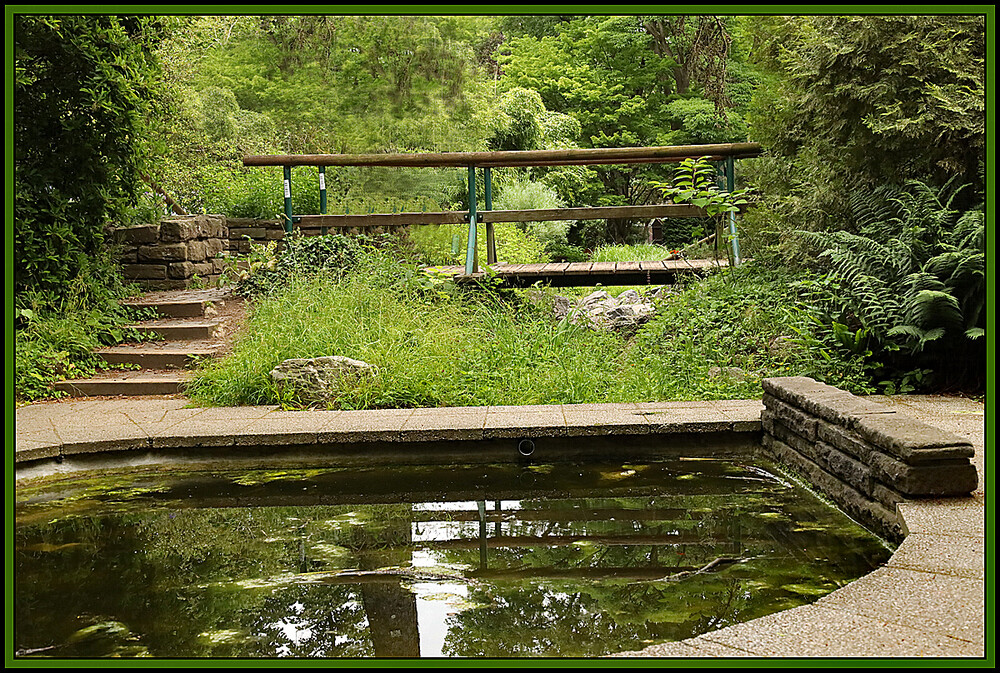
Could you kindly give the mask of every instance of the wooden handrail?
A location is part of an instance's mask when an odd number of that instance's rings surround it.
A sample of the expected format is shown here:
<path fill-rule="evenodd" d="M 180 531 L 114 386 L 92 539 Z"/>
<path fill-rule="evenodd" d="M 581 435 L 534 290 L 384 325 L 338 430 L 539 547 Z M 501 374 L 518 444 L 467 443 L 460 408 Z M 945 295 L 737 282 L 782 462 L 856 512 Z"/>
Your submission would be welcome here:
<path fill-rule="evenodd" d="M 668 162 L 707 156 L 717 160 L 728 157 L 745 158 L 759 156 L 763 151 L 760 143 L 728 143 L 701 145 L 609 148 L 589 148 L 521 151 L 368 154 L 248 155 L 243 160 L 244 166 L 350 166 L 413 167 L 487 167 L 520 166 L 621 164 Z"/>
<path fill-rule="evenodd" d="M 480 223 L 602 219 L 611 218 L 706 217 L 704 209 L 682 204 L 659 204 L 657 205 L 567 208 L 555 209 L 478 211 L 477 218 Z M 436 224 L 463 224 L 468 222 L 468 211 L 433 211 L 401 213 L 303 215 L 298 217 L 298 225 L 305 228 L 326 227 L 369 227 Z"/>

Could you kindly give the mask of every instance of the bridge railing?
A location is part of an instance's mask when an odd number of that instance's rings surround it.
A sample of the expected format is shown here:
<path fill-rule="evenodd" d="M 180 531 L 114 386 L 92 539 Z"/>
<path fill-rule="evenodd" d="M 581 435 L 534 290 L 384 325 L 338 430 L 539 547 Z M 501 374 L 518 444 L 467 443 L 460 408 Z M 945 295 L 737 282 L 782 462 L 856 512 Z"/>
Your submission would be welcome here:
<path fill-rule="evenodd" d="M 487 264 L 494 264 L 497 260 L 493 223 L 624 218 L 704 217 L 704 210 L 690 205 L 679 204 L 515 210 L 494 210 L 492 202 L 492 168 L 575 165 L 619 165 L 680 162 L 686 159 L 707 158 L 715 163 L 728 191 L 734 191 L 735 159 L 759 156 L 762 150 L 758 143 L 728 143 L 705 145 L 481 152 L 378 154 L 253 155 L 243 158 L 244 166 L 282 166 L 284 173 L 284 215 L 286 232 L 291 232 L 296 224 L 302 227 L 319 227 L 325 233 L 328 228 L 442 224 L 468 224 L 469 230 L 465 269 L 467 276 L 478 271 L 477 227 L 482 223 L 486 230 Z M 381 167 L 465 167 L 468 171 L 469 210 L 457 211 L 350 214 L 327 214 L 327 192 L 325 182 L 325 169 L 329 166 Z M 291 169 L 297 166 L 314 166 L 319 168 L 320 214 L 293 215 Z M 735 262 L 739 263 L 739 248 L 734 214 L 730 215 L 729 227 Z M 477 170 L 482 170 L 485 199 L 481 209 L 477 201 Z"/>

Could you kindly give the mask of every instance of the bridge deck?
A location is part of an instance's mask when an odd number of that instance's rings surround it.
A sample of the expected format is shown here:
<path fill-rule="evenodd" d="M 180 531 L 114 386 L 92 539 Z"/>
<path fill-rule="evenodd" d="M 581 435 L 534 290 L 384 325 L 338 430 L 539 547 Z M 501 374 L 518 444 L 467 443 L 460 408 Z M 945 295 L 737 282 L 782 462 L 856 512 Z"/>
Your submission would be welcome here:
<path fill-rule="evenodd" d="M 697 275 L 729 266 L 726 259 L 696 259 L 617 262 L 595 262 L 528 264 L 510 264 L 498 263 L 491 266 L 492 271 L 508 285 L 521 287 L 528 286 L 540 281 L 558 287 L 603 285 L 607 286 L 622 285 L 658 285 L 675 283 L 678 275 L 688 273 Z M 465 266 L 438 267 L 442 272 L 454 274 L 459 282 L 482 277 L 484 272 L 465 276 Z"/>

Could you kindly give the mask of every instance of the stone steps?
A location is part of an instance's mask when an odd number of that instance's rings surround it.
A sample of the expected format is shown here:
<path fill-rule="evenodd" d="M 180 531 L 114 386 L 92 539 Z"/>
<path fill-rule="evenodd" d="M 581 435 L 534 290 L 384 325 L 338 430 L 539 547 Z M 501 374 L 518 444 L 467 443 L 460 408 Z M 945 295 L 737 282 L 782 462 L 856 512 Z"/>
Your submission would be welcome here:
<path fill-rule="evenodd" d="M 91 378 L 63 381 L 56 384 L 55 389 L 72 396 L 141 396 L 174 395 L 183 392 L 190 375 L 187 369 L 202 359 L 217 357 L 223 348 L 225 325 L 215 317 L 228 298 L 226 290 L 187 290 L 154 292 L 126 303 L 131 306 L 146 309 L 158 317 L 130 326 L 140 332 L 159 335 L 162 340 L 130 344 L 126 343 L 100 349 L 94 353 L 110 365 L 126 365 L 140 369 L 113 369 L 103 371 Z"/>

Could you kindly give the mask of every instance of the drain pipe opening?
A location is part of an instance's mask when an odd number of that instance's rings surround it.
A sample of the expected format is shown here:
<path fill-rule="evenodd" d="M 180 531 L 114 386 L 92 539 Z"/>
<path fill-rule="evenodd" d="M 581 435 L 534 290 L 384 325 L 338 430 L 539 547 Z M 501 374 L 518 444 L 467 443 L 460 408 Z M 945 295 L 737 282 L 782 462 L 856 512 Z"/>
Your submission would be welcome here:
<path fill-rule="evenodd" d="M 523 439 L 518 442 L 517 449 L 520 455 L 527 457 L 532 455 L 535 449 L 535 442 L 531 439 Z"/>

